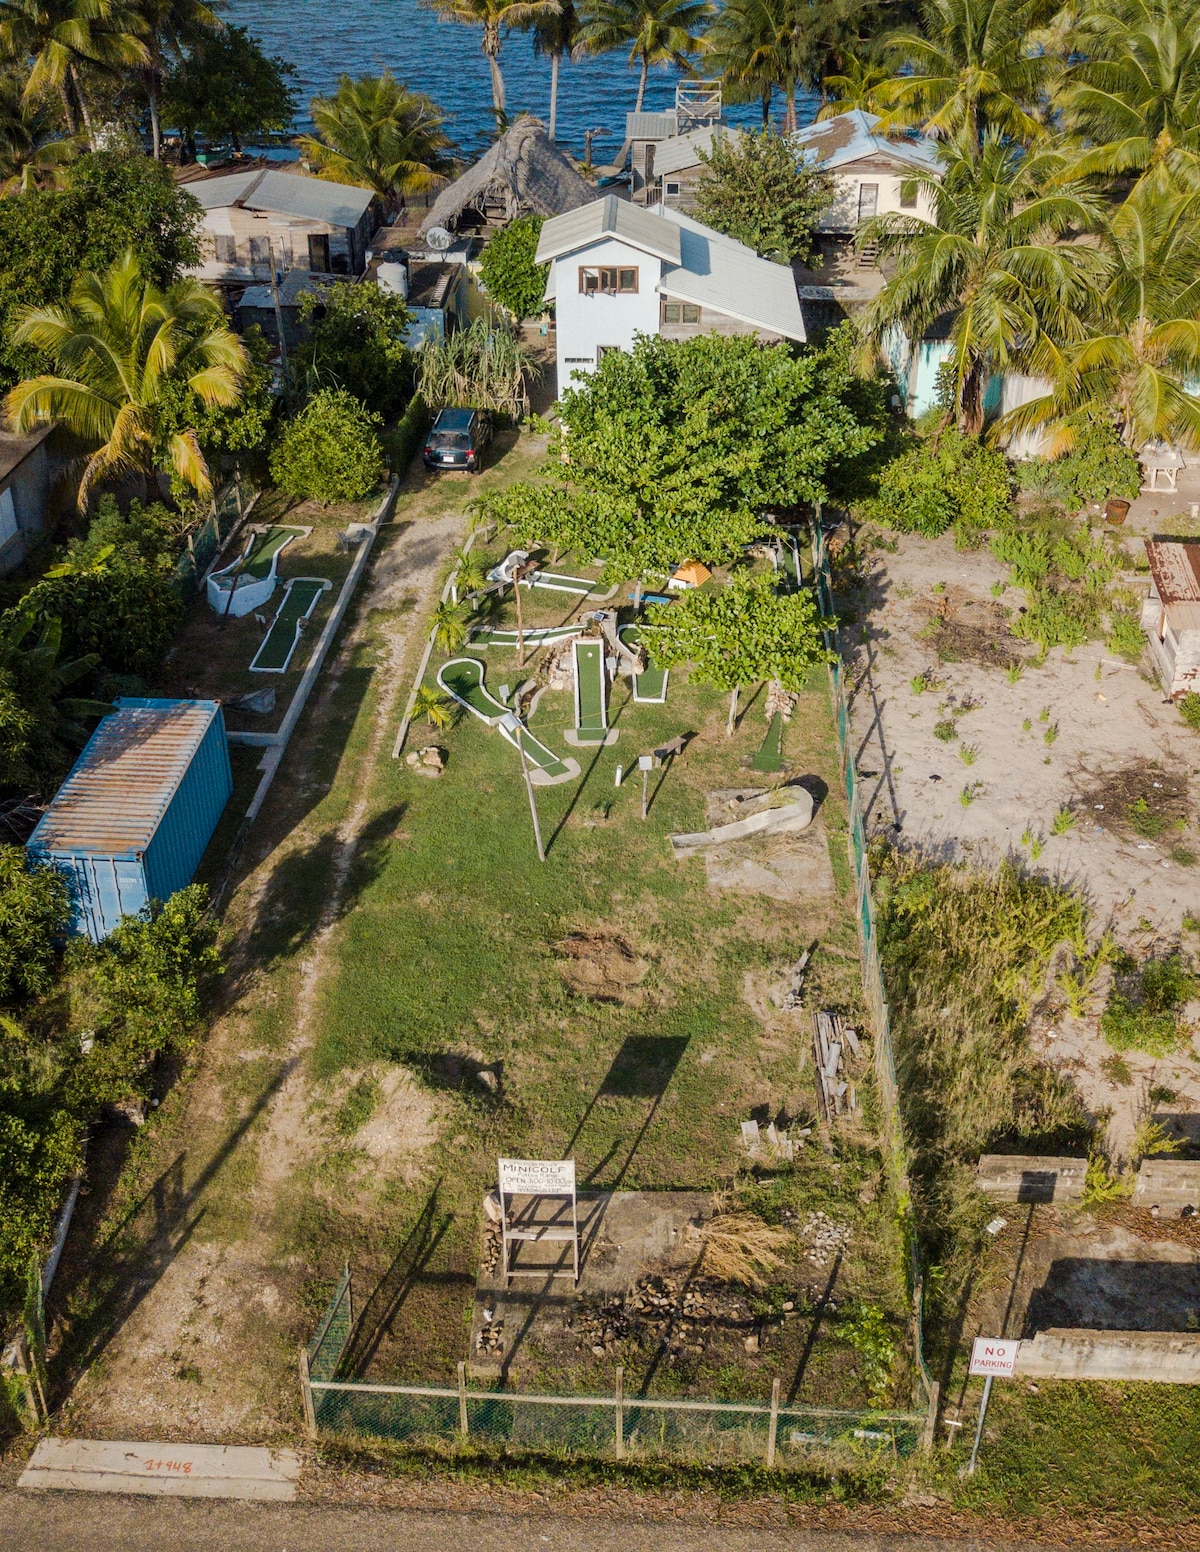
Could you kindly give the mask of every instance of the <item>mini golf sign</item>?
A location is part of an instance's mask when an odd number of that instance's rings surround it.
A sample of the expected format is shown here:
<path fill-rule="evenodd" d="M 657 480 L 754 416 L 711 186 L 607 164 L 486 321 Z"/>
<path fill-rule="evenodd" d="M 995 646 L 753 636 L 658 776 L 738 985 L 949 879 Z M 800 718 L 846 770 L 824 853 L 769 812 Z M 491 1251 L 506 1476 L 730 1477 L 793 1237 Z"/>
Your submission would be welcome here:
<path fill-rule="evenodd" d="M 971 1455 L 965 1474 L 973 1474 L 976 1467 L 993 1380 L 997 1377 L 1010 1378 L 1014 1376 L 1016 1363 L 1021 1344 L 1019 1340 L 978 1337 L 974 1339 L 968 1374 L 986 1378 Z"/>
<path fill-rule="evenodd" d="M 501 1209 L 502 1265 L 506 1284 L 515 1276 L 553 1277 L 568 1276 L 578 1283 L 580 1261 L 575 1160 L 555 1161 L 499 1158 L 498 1163 L 498 1184 Z M 524 1267 L 513 1265 L 513 1246 L 523 1242 L 550 1242 L 571 1243 L 571 1266 L 541 1264 Z M 524 1198 L 519 1208 L 511 1198 Z"/>
<path fill-rule="evenodd" d="M 499 1185 L 502 1192 L 516 1194 L 574 1195 L 575 1190 L 575 1160 L 557 1161 L 502 1159 L 498 1161 Z"/>

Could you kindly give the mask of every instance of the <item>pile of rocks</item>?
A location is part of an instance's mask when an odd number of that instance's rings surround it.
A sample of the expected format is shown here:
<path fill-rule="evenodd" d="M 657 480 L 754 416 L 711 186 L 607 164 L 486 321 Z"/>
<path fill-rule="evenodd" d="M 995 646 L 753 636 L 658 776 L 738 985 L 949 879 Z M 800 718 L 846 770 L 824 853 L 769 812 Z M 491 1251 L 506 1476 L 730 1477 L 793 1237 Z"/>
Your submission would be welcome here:
<path fill-rule="evenodd" d="M 766 698 L 765 715 L 769 723 L 776 713 L 780 713 L 783 721 L 788 722 L 798 701 L 798 696 L 785 690 L 779 681 L 771 680 L 768 686 Z"/>
<path fill-rule="evenodd" d="M 501 1320 L 485 1321 L 477 1335 L 475 1345 L 476 1353 L 482 1356 L 502 1356 L 504 1349 L 503 1331 L 505 1322 Z"/>
<path fill-rule="evenodd" d="M 823 1268 L 848 1246 L 851 1236 L 850 1228 L 835 1221 L 822 1211 L 817 1211 L 809 1215 L 798 1231 L 799 1236 L 805 1243 L 805 1258 L 815 1266 Z"/>
<path fill-rule="evenodd" d="M 443 774 L 446 762 L 445 752 L 437 746 L 427 746 L 419 750 L 410 751 L 406 756 L 406 764 L 417 774 L 435 779 Z"/>
<path fill-rule="evenodd" d="M 575 1316 L 568 1321 L 568 1328 L 573 1330 L 581 1344 L 588 1347 L 595 1356 L 603 1356 L 614 1352 L 629 1332 L 630 1320 L 623 1296 L 618 1295 L 600 1304 L 582 1307 Z"/>
<path fill-rule="evenodd" d="M 481 1270 L 486 1275 L 494 1275 L 500 1267 L 502 1247 L 502 1234 L 500 1224 L 485 1220 Z"/>

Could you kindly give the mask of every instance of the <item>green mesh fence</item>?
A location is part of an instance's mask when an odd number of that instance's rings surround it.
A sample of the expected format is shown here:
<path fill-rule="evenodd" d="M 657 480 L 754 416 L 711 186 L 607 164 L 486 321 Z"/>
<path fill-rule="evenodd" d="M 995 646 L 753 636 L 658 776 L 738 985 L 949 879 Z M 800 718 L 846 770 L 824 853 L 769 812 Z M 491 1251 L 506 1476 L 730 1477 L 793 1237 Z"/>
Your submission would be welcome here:
<path fill-rule="evenodd" d="M 175 585 L 185 600 L 190 601 L 198 590 L 200 578 L 234 527 L 253 494 L 243 486 L 240 493 L 235 483 L 223 489 L 216 498 L 209 514 L 189 539 L 189 544 L 177 563 Z"/>
<path fill-rule="evenodd" d="M 312 1380 L 328 1381 L 336 1377 L 344 1352 L 353 1330 L 353 1302 L 350 1270 L 347 1266 L 307 1350 L 309 1374 Z"/>

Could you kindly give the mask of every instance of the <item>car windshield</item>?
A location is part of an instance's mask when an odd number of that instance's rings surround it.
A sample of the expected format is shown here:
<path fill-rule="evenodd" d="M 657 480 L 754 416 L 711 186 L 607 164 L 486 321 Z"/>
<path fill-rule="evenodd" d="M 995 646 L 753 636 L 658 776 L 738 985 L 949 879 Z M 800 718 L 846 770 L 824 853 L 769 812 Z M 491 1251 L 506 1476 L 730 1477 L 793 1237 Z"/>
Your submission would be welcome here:
<path fill-rule="evenodd" d="M 470 438 L 465 432 L 436 432 L 432 439 L 434 448 L 443 451 L 450 451 L 467 450 L 470 446 Z"/>

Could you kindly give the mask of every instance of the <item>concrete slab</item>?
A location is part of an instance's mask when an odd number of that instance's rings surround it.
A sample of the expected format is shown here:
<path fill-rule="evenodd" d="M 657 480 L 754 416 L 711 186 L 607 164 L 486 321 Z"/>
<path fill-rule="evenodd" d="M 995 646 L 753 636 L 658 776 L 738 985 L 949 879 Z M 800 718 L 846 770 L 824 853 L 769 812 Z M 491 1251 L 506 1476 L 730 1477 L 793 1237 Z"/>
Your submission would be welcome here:
<path fill-rule="evenodd" d="M 52 1437 L 40 1441 L 19 1481 L 20 1488 L 55 1489 L 285 1502 L 294 1501 L 300 1470 L 299 1456 L 293 1451 L 253 1447 L 201 1445 L 172 1443 L 65 1439 Z"/>

